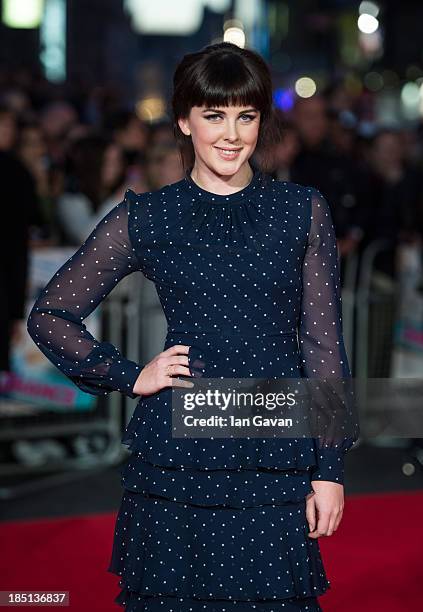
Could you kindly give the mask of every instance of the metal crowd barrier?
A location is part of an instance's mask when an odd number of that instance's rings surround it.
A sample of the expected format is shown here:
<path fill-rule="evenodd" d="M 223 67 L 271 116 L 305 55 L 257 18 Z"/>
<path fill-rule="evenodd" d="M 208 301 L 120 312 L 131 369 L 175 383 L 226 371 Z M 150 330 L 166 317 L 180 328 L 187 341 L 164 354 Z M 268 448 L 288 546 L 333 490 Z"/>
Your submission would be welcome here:
<path fill-rule="evenodd" d="M 390 373 L 389 366 L 392 349 L 392 340 L 389 347 L 388 358 L 382 349 L 387 347 L 387 339 L 392 338 L 396 286 L 393 280 L 383 276 L 384 284 L 378 288 L 375 278 L 377 278 L 376 264 L 377 258 L 392 248 L 392 243 L 387 240 L 374 240 L 364 248 L 359 259 L 354 296 L 354 353 L 353 366 L 355 381 L 355 395 L 360 416 L 360 442 L 370 442 L 366 424 L 370 409 L 368 398 L 368 378 L 389 377 Z"/>
<path fill-rule="evenodd" d="M 342 312 L 343 332 L 344 342 L 351 369 L 354 373 L 355 328 L 356 289 L 359 260 L 357 253 L 353 252 L 343 258 L 342 263 L 343 280 L 342 287 Z"/>
<path fill-rule="evenodd" d="M 3 456 L 0 465 L 0 500 L 27 494 L 46 487 L 65 483 L 102 470 L 121 461 L 125 454 L 121 443 L 122 429 L 124 425 L 124 399 L 133 404 L 137 401 L 116 392 L 112 392 L 105 396 L 95 396 L 95 406 L 93 410 L 80 412 L 73 410 L 41 413 L 34 415 L 21 415 L 0 417 L 0 446 Z M 134 316 L 133 305 L 129 303 L 128 298 L 132 293 L 132 285 L 137 283 L 140 274 L 133 274 L 120 282 L 101 305 L 102 333 L 101 338 L 114 344 L 125 354 L 138 361 L 138 348 L 134 332 L 138 317 Z M 100 434 L 104 442 L 99 449 L 90 449 L 89 453 L 76 454 L 69 451 L 65 457 L 57 459 L 50 459 L 38 465 L 30 465 L 13 460 L 5 460 L 6 450 L 10 444 L 19 440 L 31 441 L 44 439 L 71 440 L 77 435 L 88 437 L 93 434 Z"/>
<path fill-rule="evenodd" d="M 376 438 L 373 431 L 374 416 L 368 389 L 370 379 L 387 378 L 395 377 L 393 356 L 398 347 L 395 335 L 395 327 L 401 312 L 401 307 L 407 309 L 407 305 L 403 300 L 402 291 L 404 279 L 401 271 L 396 269 L 392 276 L 380 271 L 377 265 L 378 258 L 394 254 L 397 262 L 398 247 L 388 240 L 374 240 L 362 251 L 358 274 L 357 289 L 355 297 L 355 359 L 356 395 L 359 408 L 361 432 L 360 440 L 373 445 L 385 447 L 393 447 L 403 449 L 399 467 L 405 476 L 412 476 L 417 470 L 423 469 L 423 447 L 421 439 L 408 438 L 385 435 L 381 431 Z"/>
<path fill-rule="evenodd" d="M 378 256 L 393 248 L 392 242 L 385 240 L 375 240 L 368 245 L 363 252 L 361 258 L 356 296 L 357 317 L 356 324 L 356 377 L 362 379 L 377 377 L 390 377 L 390 363 L 392 348 L 392 333 L 395 314 L 398 285 L 395 280 L 383 275 L 378 284 L 375 263 Z"/>

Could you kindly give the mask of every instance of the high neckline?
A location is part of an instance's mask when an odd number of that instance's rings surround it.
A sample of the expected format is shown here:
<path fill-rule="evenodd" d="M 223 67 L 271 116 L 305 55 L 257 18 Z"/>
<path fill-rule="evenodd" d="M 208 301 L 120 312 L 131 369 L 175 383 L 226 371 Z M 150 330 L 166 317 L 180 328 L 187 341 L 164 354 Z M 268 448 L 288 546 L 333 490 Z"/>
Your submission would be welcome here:
<path fill-rule="evenodd" d="M 218 194 L 206 190 L 195 183 L 191 176 L 191 169 L 186 171 L 182 184 L 185 190 L 194 197 L 198 198 L 202 201 L 212 204 L 231 204 L 243 202 L 256 191 L 259 185 L 261 173 L 258 169 L 252 167 L 253 175 L 249 183 L 241 190 L 239 190 L 230 194 Z"/>

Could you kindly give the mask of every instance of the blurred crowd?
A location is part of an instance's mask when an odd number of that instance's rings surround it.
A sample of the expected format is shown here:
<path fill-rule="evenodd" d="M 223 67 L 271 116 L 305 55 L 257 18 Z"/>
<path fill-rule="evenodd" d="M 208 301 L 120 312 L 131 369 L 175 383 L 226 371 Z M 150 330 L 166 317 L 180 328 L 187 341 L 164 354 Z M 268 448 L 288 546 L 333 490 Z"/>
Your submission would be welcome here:
<path fill-rule="evenodd" d="M 63 88 L 48 84 L 42 77 L 23 69 L 9 74 L 0 71 L 0 177 L 2 188 L 3 236 L 0 242 L 0 274 L 3 298 L 0 302 L 0 371 L 10 370 L 10 349 L 12 338 L 20 335 L 25 317 L 30 250 L 40 247 L 79 247 L 102 217 L 120 201 L 128 187 L 137 192 L 159 189 L 162 185 L 180 180 L 183 175 L 179 152 L 175 145 L 172 126 L 166 121 L 150 125 L 143 121 L 122 100 L 113 86 L 90 87 L 86 84 Z"/>
<path fill-rule="evenodd" d="M 330 204 L 335 225 L 341 258 L 355 252 L 359 253 L 374 240 L 385 240 L 392 248 L 380 267 L 392 278 L 395 274 L 395 262 L 393 256 L 397 245 L 402 242 L 421 244 L 423 235 L 423 182 L 422 178 L 423 162 L 423 124 L 404 125 L 396 124 L 386 125 L 361 120 L 352 98 L 342 97 L 342 104 L 338 104 L 336 96 L 317 95 L 307 99 L 298 99 L 289 118 L 281 116 L 284 136 L 273 152 L 274 167 L 273 174 L 278 178 L 316 187 L 321 191 Z"/>
<path fill-rule="evenodd" d="M 127 187 L 139 192 L 160 188 L 164 184 L 178 181 L 182 176 L 182 169 L 171 126 L 166 122 L 149 125 L 141 120 L 134 111 L 123 106 L 101 114 L 101 97 L 99 93 L 98 107 L 94 110 L 91 96 L 76 103 L 71 99 L 47 99 L 41 104 L 34 105 L 30 91 L 16 85 L 0 91 L 0 174 L 16 193 L 16 206 L 28 208 L 30 227 L 29 237 L 32 245 L 80 245 L 97 223 L 122 197 Z"/>
<path fill-rule="evenodd" d="M 121 200 L 127 187 L 139 193 L 156 189 L 181 179 L 183 171 L 170 119 L 152 123 L 145 121 L 124 100 L 120 91 L 109 85 L 53 87 L 36 74 L 23 70 L 0 75 L 0 172 L 3 201 L 4 238 L 0 255 L 2 278 L 8 288 L 9 299 L 0 308 L 8 311 L 0 313 L 2 322 L 23 319 L 25 278 L 28 248 L 40 246 L 79 246 L 103 216 Z M 363 112 L 363 101 L 352 97 L 340 85 L 307 99 L 298 98 L 289 112 L 276 111 L 281 129 L 281 138 L 272 151 L 256 152 L 251 162 L 279 179 L 317 187 L 327 199 L 331 207 L 342 257 L 361 250 L 374 239 L 388 239 L 395 246 L 398 242 L 421 243 L 423 234 L 423 184 L 422 175 L 423 153 L 422 125 L 386 126 L 363 120 L 370 112 Z M 394 275 L 394 259 L 388 257 L 383 264 L 387 274 Z M 2 325 L 2 334 L 9 334 L 7 326 Z M 0 370 L 5 363 L 0 354 Z"/>
<path fill-rule="evenodd" d="M 0 73 L 0 170 L 6 212 L 15 207 L 21 229 L 28 221 L 30 242 L 34 245 L 80 245 L 102 216 L 119 201 L 127 187 L 142 193 L 181 179 L 183 172 L 170 121 L 166 120 L 152 124 L 143 121 L 132 108 L 123 102 L 122 93 L 110 85 L 54 87 L 38 76 L 23 69 L 10 74 Z M 419 240 L 423 232 L 423 189 L 422 174 L 423 154 L 421 125 L 401 127 L 383 127 L 361 121 L 362 105 L 340 86 L 306 99 L 298 98 L 290 112 L 277 111 L 283 135 L 274 150 L 256 153 L 252 161 L 277 178 L 317 187 L 329 201 L 333 213 L 341 254 L 346 255 L 377 237 L 392 240 Z"/>
<path fill-rule="evenodd" d="M 28 208 L 31 245 L 80 245 L 98 221 L 119 201 L 127 187 L 139 192 L 157 189 L 182 177 L 183 172 L 170 121 L 147 123 L 120 101 L 117 92 L 108 86 L 60 91 L 41 87 L 35 76 L 24 72 L 0 77 L 0 171 L 4 187 L 9 184 L 19 209 Z M 298 98 L 290 112 L 276 111 L 282 127 L 280 142 L 266 156 L 272 163 L 264 168 L 277 178 L 317 187 L 330 202 L 342 256 L 374 238 L 387 238 L 391 240 L 418 240 L 423 232 L 423 183 L 422 179 L 423 145 L 421 126 L 405 127 L 386 127 L 361 121 L 358 102 L 338 87 L 307 99 Z M 259 167 L 263 161 L 259 150 L 252 160 Z"/>

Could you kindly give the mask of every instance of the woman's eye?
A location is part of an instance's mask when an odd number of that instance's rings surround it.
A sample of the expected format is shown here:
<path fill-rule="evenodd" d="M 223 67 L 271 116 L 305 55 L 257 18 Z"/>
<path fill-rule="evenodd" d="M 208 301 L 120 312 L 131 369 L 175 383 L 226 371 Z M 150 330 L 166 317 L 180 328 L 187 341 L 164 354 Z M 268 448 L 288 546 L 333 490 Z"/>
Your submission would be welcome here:
<path fill-rule="evenodd" d="M 255 115 L 244 114 L 239 116 L 241 117 L 239 118 L 243 119 L 243 122 L 249 122 L 255 119 Z M 221 116 L 217 114 L 214 114 L 210 115 L 204 117 L 208 120 L 220 119 L 222 117 Z"/>

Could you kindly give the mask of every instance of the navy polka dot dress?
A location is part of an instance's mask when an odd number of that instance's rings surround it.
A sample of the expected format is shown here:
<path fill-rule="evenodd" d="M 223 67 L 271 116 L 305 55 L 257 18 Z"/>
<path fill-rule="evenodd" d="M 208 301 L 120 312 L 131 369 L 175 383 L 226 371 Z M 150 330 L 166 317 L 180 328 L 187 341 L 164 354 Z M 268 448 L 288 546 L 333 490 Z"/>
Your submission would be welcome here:
<path fill-rule="evenodd" d="M 163 350 L 175 344 L 189 345 L 190 373 L 212 378 L 351 376 L 343 342 L 337 246 L 328 202 L 316 189 L 274 179 L 256 170 L 247 188 L 227 196 L 211 193 L 196 185 L 188 172 L 180 181 L 153 192 L 138 194 L 128 190 L 123 201 L 104 217 L 77 252 L 57 272 L 36 301 L 28 319 L 28 331 L 42 352 L 83 391 L 98 395 L 117 390 L 135 399 L 132 389 L 143 366 L 125 358 L 114 345 L 94 339 L 82 322 L 124 276 L 139 270 L 154 282 L 169 326 Z M 320 446 L 317 438 L 175 438 L 171 430 L 171 386 L 140 398 L 122 440 L 132 453 L 122 469 L 123 496 L 116 523 L 110 571 L 120 576 L 121 591 L 115 601 L 130 612 L 284 612 L 321 610 L 317 597 L 330 587 L 321 559 L 318 540 L 309 538 L 305 510 L 305 496 L 313 491 L 311 482 L 318 479 L 343 483 L 343 456 L 355 441 L 346 437 L 341 443 Z"/>

